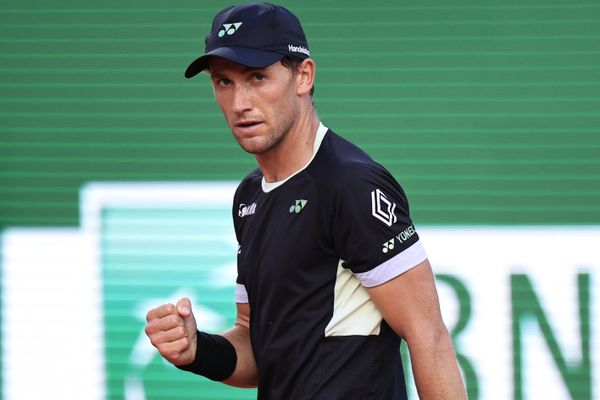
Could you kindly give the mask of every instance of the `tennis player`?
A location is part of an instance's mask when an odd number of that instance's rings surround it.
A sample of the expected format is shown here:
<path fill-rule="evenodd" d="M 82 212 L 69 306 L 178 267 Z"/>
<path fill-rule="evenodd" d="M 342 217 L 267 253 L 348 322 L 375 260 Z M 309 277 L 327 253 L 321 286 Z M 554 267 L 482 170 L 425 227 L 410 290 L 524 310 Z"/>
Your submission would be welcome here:
<path fill-rule="evenodd" d="M 240 183 L 233 200 L 233 220 L 239 245 L 236 290 L 237 318 L 234 327 L 220 335 L 200 331 L 188 298 L 181 299 L 175 304 L 165 304 L 148 311 L 146 333 L 161 355 L 179 368 L 237 387 L 258 387 L 258 399 L 386 400 L 407 399 L 399 345 L 405 339 L 410 353 L 416 386 L 421 399 L 465 400 L 466 395 L 449 334 L 442 320 L 434 278 L 424 247 L 410 217 L 406 194 L 388 171 L 353 144 L 333 132 L 320 120 L 312 100 L 316 69 L 301 23 L 291 12 L 280 6 L 263 3 L 247 3 L 218 12 L 205 41 L 205 53 L 190 64 L 184 75 L 189 78 L 205 70 L 210 77 L 216 100 L 239 146 L 256 157 L 258 167 Z"/>

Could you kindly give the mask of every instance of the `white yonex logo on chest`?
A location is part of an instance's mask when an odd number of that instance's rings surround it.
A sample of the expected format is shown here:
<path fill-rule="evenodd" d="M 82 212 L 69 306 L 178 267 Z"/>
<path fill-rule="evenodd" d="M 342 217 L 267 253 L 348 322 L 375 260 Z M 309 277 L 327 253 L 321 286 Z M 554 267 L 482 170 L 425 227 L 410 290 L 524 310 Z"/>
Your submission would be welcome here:
<path fill-rule="evenodd" d="M 295 204 L 292 204 L 292 205 L 289 210 L 290 213 L 300 213 L 304 208 L 308 202 L 307 200 L 301 199 L 299 200 L 295 200 Z"/>
<path fill-rule="evenodd" d="M 392 226 L 397 220 L 395 213 L 396 204 L 388 200 L 384 193 L 381 190 L 377 189 L 371 192 L 372 204 L 372 215 L 387 225 Z"/>
<path fill-rule="evenodd" d="M 244 217 L 246 216 L 255 214 L 257 205 L 256 203 L 252 203 L 251 205 L 247 205 L 243 203 L 242 202 L 239 206 L 238 213 L 239 217 Z"/>
<path fill-rule="evenodd" d="M 231 23 L 225 24 L 224 23 L 222 28 L 218 33 L 218 37 L 222 37 L 226 34 L 229 35 L 233 35 L 238 29 L 242 24 L 242 22 L 238 22 L 234 23 Z"/>

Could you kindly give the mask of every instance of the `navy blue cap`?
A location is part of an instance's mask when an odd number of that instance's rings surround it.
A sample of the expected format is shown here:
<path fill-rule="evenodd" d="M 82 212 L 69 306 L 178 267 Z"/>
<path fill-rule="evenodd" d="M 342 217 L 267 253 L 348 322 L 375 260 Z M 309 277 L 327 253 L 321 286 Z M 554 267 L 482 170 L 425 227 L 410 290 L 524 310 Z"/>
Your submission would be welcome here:
<path fill-rule="evenodd" d="M 211 30 L 205 40 L 205 54 L 195 60 L 190 64 L 185 72 L 186 78 L 190 78 L 207 68 L 209 56 L 218 56 L 249 67 L 260 68 L 270 65 L 287 55 L 295 58 L 304 59 L 310 56 L 307 41 L 303 30 L 297 17 L 284 7 L 267 3 L 245 3 L 238 6 L 228 7 L 217 14 L 214 19 Z"/>

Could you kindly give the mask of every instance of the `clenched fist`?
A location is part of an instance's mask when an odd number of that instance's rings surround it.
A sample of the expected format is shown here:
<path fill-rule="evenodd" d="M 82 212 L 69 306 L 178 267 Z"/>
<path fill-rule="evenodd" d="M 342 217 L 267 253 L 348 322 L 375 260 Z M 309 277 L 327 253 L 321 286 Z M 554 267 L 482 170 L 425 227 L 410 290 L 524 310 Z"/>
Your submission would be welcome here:
<path fill-rule="evenodd" d="M 194 361 L 196 353 L 197 339 L 197 324 L 191 308 L 191 301 L 187 298 L 183 298 L 178 301 L 176 305 L 170 304 L 165 304 L 153 309 L 148 312 L 146 317 L 147 323 L 145 330 L 151 342 L 158 350 L 163 357 L 173 364 L 179 366 L 190 364 Z"/>

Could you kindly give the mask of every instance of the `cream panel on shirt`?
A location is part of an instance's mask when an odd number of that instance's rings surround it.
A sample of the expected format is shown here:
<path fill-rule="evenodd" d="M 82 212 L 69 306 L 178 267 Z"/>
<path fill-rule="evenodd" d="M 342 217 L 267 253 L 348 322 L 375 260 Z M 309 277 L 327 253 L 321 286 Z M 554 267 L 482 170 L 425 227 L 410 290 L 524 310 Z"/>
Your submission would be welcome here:
<path fill-rule="evenodd" d="M 334 291 L 334 309 L 333 316 L 325 330 L 325 337 L 336 336 L 363 335 L 362 336 L 379 334 L 383 317 L 372 301 L 366 290 L 361 284 L 358 278 L 349 270 L 342 267 L 342 260 L 339 261 L 337 272 L 337 276 Z"/>

